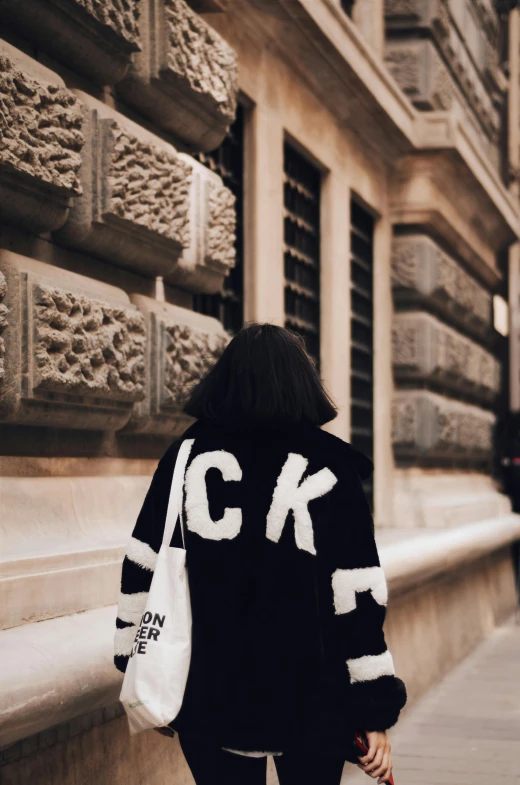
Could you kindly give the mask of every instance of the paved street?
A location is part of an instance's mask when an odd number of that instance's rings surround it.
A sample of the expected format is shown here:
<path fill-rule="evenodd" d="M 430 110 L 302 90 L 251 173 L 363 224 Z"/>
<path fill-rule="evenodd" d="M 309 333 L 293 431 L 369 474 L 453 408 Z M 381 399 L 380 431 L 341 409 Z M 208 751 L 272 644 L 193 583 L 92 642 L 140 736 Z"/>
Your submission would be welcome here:
<path fill-rule="evenodd" d="M 393 734 L 395 784 L 403 785 L 520 785 L 520 624 L 510 623 L 496 631 L 421 701 L 406 717 Z M 342 785 L 365 785 L 374 781 L 358 770 L 350 768 L 344 775 Z"/>

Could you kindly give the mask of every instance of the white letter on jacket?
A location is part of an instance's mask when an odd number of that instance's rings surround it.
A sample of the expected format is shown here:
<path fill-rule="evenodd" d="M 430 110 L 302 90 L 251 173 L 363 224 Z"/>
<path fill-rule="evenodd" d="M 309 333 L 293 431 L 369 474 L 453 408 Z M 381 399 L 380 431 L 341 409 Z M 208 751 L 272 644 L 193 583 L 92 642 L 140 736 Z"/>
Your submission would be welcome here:
<path fill-rule="evenodd" d="M 211 468 L 216 468 L 220 470 L 224 481 L 240 481 L 242 477 L 242 470 L 235 456 L 226 451 L 219 450 L 202 453 L 195 457 L 187 470 L 185 481 L 187 525 L 190 530 L 207 539 L 215 540 L 232 539 L 238 535 L 242 524 L 242 512 L 240 508 L 225 508 L 223 517 L 217 521 L 213 521 L 210 516 L 206 484 L 206 473 Z"/>
<path fill-rule="evenodd" d="M 314 536 L 312 522 L 308 509 L 308 504 L 311 500 L 322 496 L 329 492 L 337 482 L 336 476 L 326 467 L 315 474 L 308 477 L 300 484 L 301 479 L 308 465 L 308 460 L 299 454 L 289 453 L 288 457 L 279 476 L 268 515 L 266 532 L 267 538 L 277 543 L 281 536 L 289 511 L 293 510 L 295 525 L 295 538 L 297 547 L 315 555 Z"/>

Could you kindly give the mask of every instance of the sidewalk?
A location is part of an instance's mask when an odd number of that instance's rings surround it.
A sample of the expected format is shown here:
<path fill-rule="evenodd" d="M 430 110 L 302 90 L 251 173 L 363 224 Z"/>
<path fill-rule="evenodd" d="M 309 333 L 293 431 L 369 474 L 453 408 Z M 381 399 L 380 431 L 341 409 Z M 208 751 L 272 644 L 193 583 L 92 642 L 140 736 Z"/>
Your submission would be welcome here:
<path fill-rule="evenodd" d="M 498 629 L 411 710 L 391 734 L 394 756 L 395 785 L 520 785 L 520 625 L 512 622 Z M 365 785 L 376 782 L 354 767 L 349 767 L 342 778 L 342 785 Z"/>

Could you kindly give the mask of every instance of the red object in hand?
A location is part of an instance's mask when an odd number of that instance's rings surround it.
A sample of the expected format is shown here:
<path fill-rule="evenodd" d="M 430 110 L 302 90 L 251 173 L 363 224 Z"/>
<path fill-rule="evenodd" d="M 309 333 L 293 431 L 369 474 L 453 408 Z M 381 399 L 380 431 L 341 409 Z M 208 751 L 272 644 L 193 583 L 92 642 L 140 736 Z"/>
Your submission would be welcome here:
<path fill-rule="evenodd" d="M 368 752 L 368 747 L 365 738 L 360 733 L 356 732 L 354 737 L 356 744 L 363 754 L 365 756 Z M 389 776 L 391 777 L 385 781 L 388 785 L 395 785 L 394 781 L 393 776 Z"/>

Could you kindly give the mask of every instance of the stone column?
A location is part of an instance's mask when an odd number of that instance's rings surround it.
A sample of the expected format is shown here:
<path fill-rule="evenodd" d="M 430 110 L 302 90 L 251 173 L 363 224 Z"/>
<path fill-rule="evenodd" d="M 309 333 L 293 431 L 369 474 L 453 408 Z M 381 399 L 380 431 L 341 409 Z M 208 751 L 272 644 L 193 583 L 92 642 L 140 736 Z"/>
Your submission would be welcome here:
<path fill-rule="evenodd" d="M 270 321 L 283 326 L 284 320 L 283 224 L 283 130 L 279 114 L 266 103 L 252 110 L 250 124 L 250 178 L 249 187 L 254 196 L 250 204 L 247 218 L 249 222 L 246 243 L 246 251 L 250 272 L 249 286 L 245 290 L 245 320 Z"/>

